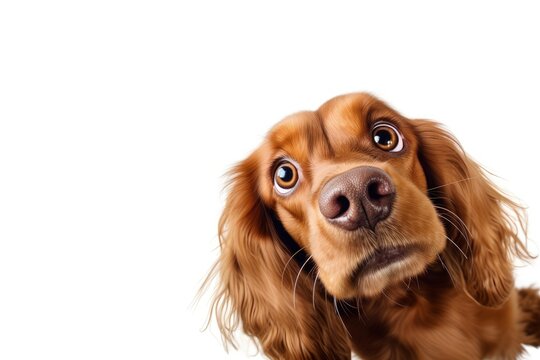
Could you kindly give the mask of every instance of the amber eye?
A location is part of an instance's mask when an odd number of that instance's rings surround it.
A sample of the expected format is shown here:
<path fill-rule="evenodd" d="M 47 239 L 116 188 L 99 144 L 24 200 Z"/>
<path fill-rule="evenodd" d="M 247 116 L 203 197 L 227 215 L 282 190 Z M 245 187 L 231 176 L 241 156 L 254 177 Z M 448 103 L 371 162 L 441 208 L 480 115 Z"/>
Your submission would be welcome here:
<path fill-rule="evenodd" d="M 287 194 L 293 191 L 297 183 L 299 178 L 297 169 L 291 162 L 287 161 L 282 161 L 276 169 L 274 175 L 274 186 L 277 192 L 283 195 Z"/>
<path fill-rule="evenodd" d="M 385 151 L 392 152 L 397 152 L 403 150 L 403 139 L 401 135 L 394 126 L 386 123 L 375 125 L 372 131 L 372 137 L 375 144 L 381 149 Z"/>

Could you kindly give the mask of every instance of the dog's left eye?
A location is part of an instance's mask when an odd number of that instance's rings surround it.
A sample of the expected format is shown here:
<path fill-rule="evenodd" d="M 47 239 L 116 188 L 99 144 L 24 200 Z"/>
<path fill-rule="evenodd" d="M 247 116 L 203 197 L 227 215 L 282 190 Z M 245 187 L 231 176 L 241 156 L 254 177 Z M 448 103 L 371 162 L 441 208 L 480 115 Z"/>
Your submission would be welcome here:
<path fill-rule="evenodd" d="M 288 161 L 283 161 L 276 169 L 274 175 L 274 187 L 279 194 L 285 195 L 290 193 L 294 190 L 299 178 L 297 169 L 292 163 Z"/>
<path fill-rule="evenodd" d="M 374 126 L 372 132 L 372 137 L 375 144 L 381 149 L 385 151 L 392 152 L 400 152 L 403 148 L 403 139 L 400 133 L 394 126 L 387 123 L 381 123 Z"/>

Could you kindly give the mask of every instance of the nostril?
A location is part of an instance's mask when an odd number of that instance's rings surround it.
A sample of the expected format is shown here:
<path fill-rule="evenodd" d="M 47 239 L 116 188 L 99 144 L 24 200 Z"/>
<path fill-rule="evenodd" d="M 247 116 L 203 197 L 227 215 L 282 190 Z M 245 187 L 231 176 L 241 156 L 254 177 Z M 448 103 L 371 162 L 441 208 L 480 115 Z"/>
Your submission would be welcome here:
<path fill-rule="evenodd" d="M 339 211 L 335 217 L 339 217 L 343 215 L 349 208 L 350 207 L 350 203 L 348 199 L 344 196 L 341 195 L 336 198 L 336 202 L 339 208 Z"/>
<path fill-rule="evenodd" d="M 378 200 L 385 195 L 381 195 L 381 193 L 380 188 L 382 184 L 380 182 L 374 181 L 376 182 L 371 182 L 367 187 L 367 194 L 370 200 Z"/>
<path fill-rule="evenodd" d="M 367 189 L 367 195 L 370 201 L 377 201 L 382 199 L 394 193 L 394 189 L 388 182 L 376 180 L 368 184 Z"/>
<path fill-rule="evenodd" d="M 322 214 L 324 216 L 328 219 L 336 219 L 341 217 L 351 208 L 351 204 L 348 198 L 344 195 L 339 192 L 332 194 L 324 194 L 320 197 L 319 202 L 319 207 Z"/>

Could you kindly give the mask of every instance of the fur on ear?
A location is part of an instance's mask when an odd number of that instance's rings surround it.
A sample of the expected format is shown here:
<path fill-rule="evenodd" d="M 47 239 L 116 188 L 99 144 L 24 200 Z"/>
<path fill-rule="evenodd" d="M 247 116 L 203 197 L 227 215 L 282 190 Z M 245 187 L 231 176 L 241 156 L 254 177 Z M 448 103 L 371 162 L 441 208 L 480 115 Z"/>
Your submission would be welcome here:
<path fill-rule="evenodd" d="M 413 121 L 419 140 L 418 156 L 423 168 L 428 182 L 428 194 L 432 200 L 441 219 L 445 225 L 448 239 L 446 248 L 442 256 L 451 276 L 475 301 L 484 306 L 495 307 L 503 303 L 507 300 L 514 285 L 512 270 L 512 255 L 525 259 L 530 259 L 531 255 L 518 237 L 519 229 L 526 235 L 526 222 L 524 209 L 504 195 L 486 176 L 482 168 L 467 156 L 456 139 L 439 125 L 433 122 L 424 120 Z"/>
<path fill-rule="evenodd" d="M 256 339 L 266 355 L 274 359 L 351 359 L 351 349 L 347 335 L 331 306 L 314 286 L 313 278 L 304 272 L 283 244 L 273 223 L 273 213 L 264 203 L 258 191 L 262 155 L 257 152 L 231 170 L 228 198 L 219 225 L 221 256 L 209 277 L 219 274 L 219 285 L 214 297 L 213 311 L 225 342 L 236 347 L 234 333 L 240 325 L 246 334 Z"/>

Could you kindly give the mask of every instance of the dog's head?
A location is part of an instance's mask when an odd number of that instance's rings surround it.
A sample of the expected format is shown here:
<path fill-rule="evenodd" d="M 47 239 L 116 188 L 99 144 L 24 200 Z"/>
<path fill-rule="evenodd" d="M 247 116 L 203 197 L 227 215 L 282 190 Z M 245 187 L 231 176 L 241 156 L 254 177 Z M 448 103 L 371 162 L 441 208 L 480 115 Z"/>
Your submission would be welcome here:
<path fill-rule="evenodd" d="M 317 266 L 319 277 L 329 293 L 339 298 L 377 295 L 385 288 L 424 271 L 444 249 L 447 243 L 445 229 L 434 204 L 430 200 L 425 172 L 419 157 L 419 137 L 413 123 L 400 115 L 381 102 L 368 95 L 350 95 L 336 98 L 326 103 L 316 112 L 299 113 L 284 120 L 271 130 L 266 142 L 257 153 L 261 166 L 257 184 L 262 202 L 275 213 L 286 230 L 304 251 L 309 254 Z"/>

